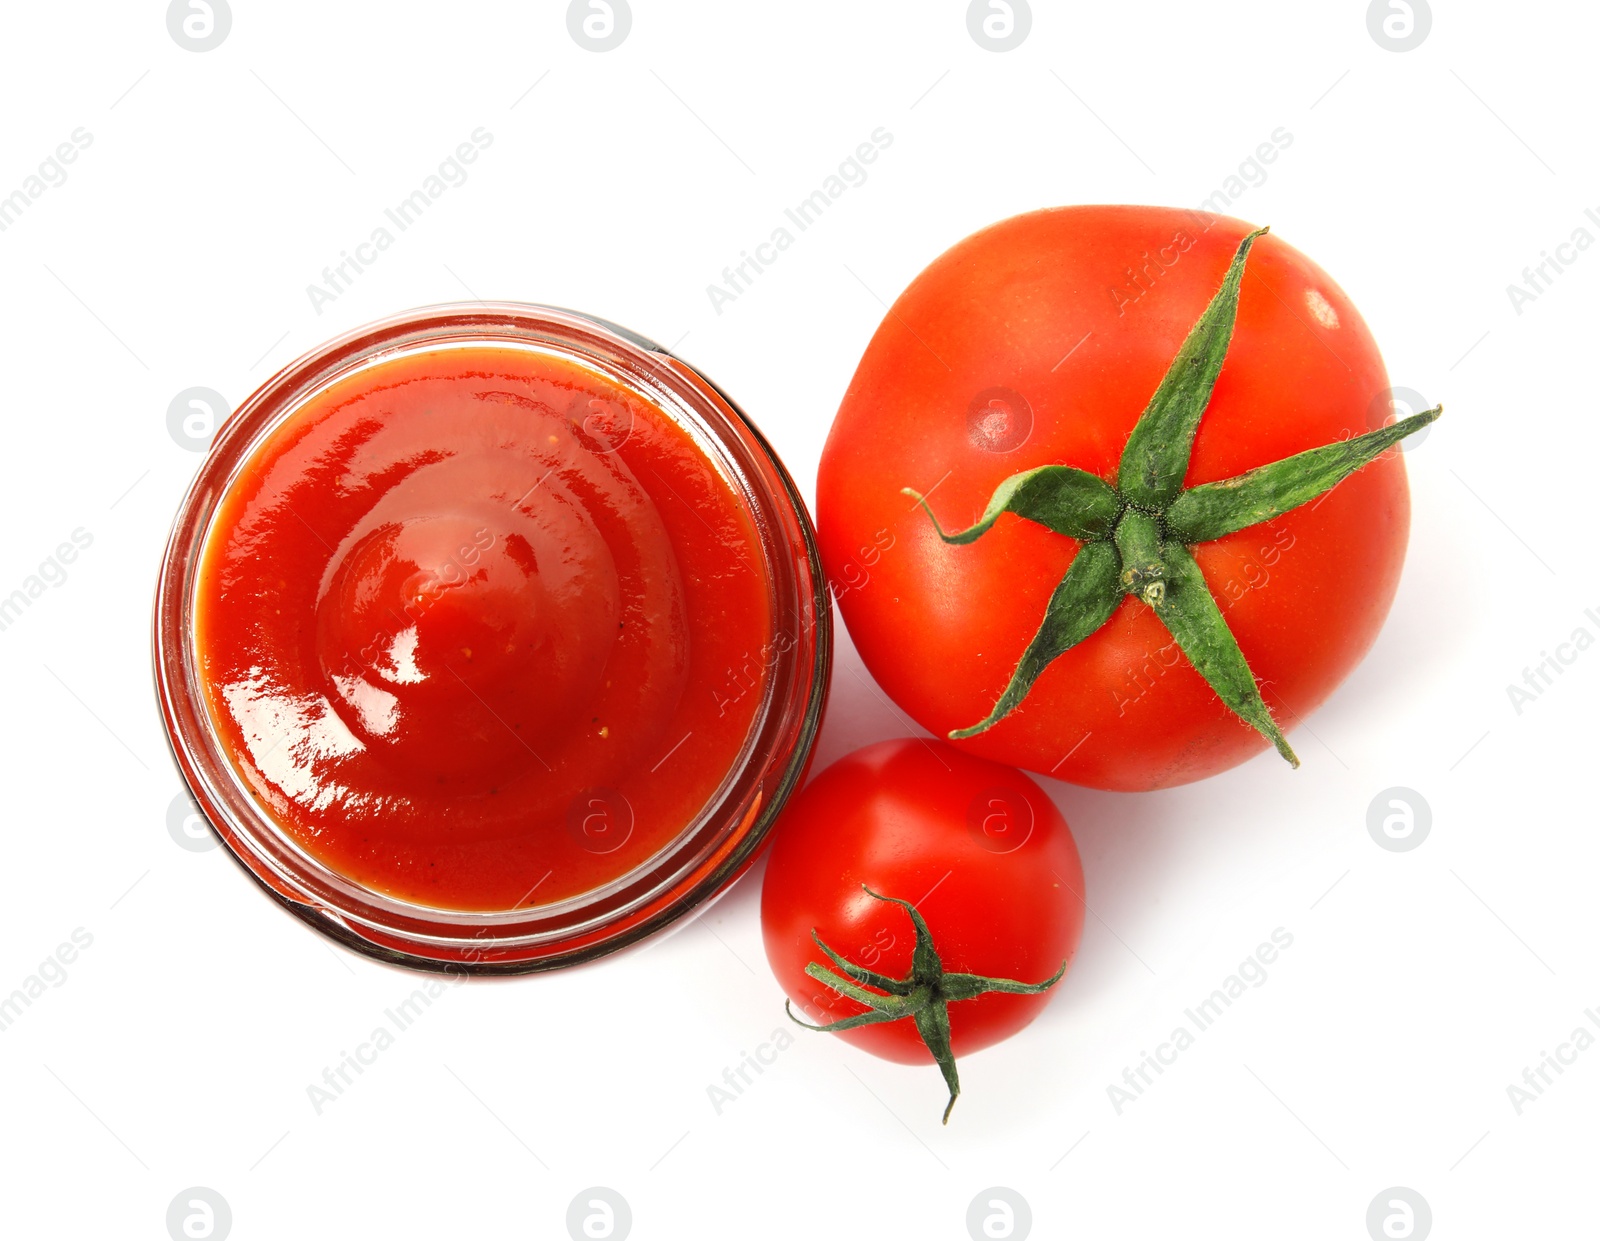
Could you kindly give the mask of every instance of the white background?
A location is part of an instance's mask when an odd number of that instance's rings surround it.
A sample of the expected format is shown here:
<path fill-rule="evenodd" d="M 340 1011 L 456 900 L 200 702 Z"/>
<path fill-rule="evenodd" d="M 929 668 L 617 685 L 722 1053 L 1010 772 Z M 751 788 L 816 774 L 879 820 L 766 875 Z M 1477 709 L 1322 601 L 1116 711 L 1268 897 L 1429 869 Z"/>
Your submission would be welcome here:
<path fill-rule="evenodd" d="M 161 1238 L 174 1195 L 203 1185 L 231 1205 L 234 1237 L 563 1237 L 573 1195 L 599 1184 L 627 1198 L 637 1238 L 964 1237 L 973 1196 L 1002 1185 L 1028 1200 L 1036 1236 L 1365 1238 L 1368 1203 L 1392 1185 L 1425 1197 L 1439 1238 L 1574 1235 L 1590 1215 L 1600 1050 L 1587 1051 L 1518 1115 L 1506 1091 L 1600 1006 L 1593 875 L 1596 652 L 1586 652 L 1519 715 L 1505 689 L 1600 608 L 1593 529 L 1595 249 L 1517 313 L 1506 287 L 1600 210 L 1591 60 L 1600 22 L 1592 5 L 1436 4 L 1431 33 L 1413 52 L 1380 48 L 1360 3 L 1036 3 L 1031 35 L 1007 54 L 977 45 L 960 2 L 636 3 L 627 41 L 598 55 L 568 36 L 564 3 L 234 3 L 232 32 L 215 51 L 185 51 L 167 33 L 163 3 L 8 5 L 0 93 L 0 195 L 17 188 L 79 126 L 93 143 L 0 237 L 0 355 L 4 360 L 0 596 L 20 586 L 76 527 L 94 543 L 0 638 L 7 801 L 0 996 L 19 985 L 78 927 L 94 942 L 0 1039 L 0 1207 L 7 1236 Z M 165 824 L 180 783 L 167 756 L 149 676 L 149 603 L 166 528 L 199 458 L 168 436 L 165 410 L 179 390 L 207 385 L 236 403 L 282 364 L 345 328 L 418 304 L 493 296 L 577 306 L 672 344 L 753 412 L 808 493 L 830 418 L 884 306 L 941 250 L 985 223 L 1041 205 L 1103 201 L 1198 204 L 1281 126 L 1294 143 L 1233 205 L 1321 262 L 1364 311 L 1395 382 L 1446 404 L 1446 417 L 1408 456 L 1416 516 L 1403 586 L 1377 648 L 1299 737 L 1299 773 L 1269 754 L 1220 778 L 1154 795 L 1108 795 L 1047 782 L 1081 842 L 1093 911 L 1077 963 L 1042 1018 L 1015 1040 L 963 1062 L 964 1095 L 947 1129 L 937 1077 L 807 1034 L 718 1115 L 706 1089 L 786 1022 L 758 937 L 758 872 L 672 938 L 585 970 L 452 989 L 320 1117 L 305 1091 L 413 989 L 415 978 L 336 950 L 267 902 L 222 853 L 181 850 Z M 705 290 L 881 125 L 894 143 L 851 191 L 742 297 L 716 314 Z M 306 289 L 479 126 L 494 140 L 460 184 L 319 315 Z M 1106 1091 L 1278 926 L 1295 941 L 1246 996 L 1119 1116 Z M 819 763 L 907 728 L 867 686 L 844 632 Z M 1367 832 L 1368 804 L 1392 785 L 1414 789 L 1432 807 L 1432 834 L 1412 852 L 1384 851 Z"/>

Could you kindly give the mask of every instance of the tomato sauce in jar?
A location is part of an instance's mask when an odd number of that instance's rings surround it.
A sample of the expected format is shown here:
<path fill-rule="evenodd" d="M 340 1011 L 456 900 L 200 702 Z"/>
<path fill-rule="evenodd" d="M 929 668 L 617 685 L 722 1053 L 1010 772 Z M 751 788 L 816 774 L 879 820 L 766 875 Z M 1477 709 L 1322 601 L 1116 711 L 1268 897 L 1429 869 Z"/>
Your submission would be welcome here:
<path fill-rule="evenodd" d="M 218 506 L 200 555 L 194 601 L 195 643 L 205 700 L 221 739 L 252 795 L 300 846 L 355 883 L 401 900 L 448 910 L 501 910 L 565 900 L 626 874 L 662 850 L 711 799 L 739 760 L 764 695 L 773 624 L 762 550 L 745 505 L 692 434 L 638 394 L 571 358 L 495 345 L 460 345 L 402 355 L 366 368 L 314 395 L 253 449 Z"/>
<path fill-rule="evenodd" d="M 385 961 L 423 970 L 502 974 L 561 968 L 619 949 L 665 927 L 722 892 L 753 860 L 808 766 L 826 702 L 832 648 L 828 591 L 807 509 L 783 463 L 752 421 L 703 374 L 660 346 L 600 318 L 522 302 L 482 302 L 411 310 L 321 344 L 273 375 L 221 424 L 177 512 L 157 583 L 153 641 L 155 684 L 173 757 L 197 811 L 261 888 L 289 912 L 343 945 Z"/>

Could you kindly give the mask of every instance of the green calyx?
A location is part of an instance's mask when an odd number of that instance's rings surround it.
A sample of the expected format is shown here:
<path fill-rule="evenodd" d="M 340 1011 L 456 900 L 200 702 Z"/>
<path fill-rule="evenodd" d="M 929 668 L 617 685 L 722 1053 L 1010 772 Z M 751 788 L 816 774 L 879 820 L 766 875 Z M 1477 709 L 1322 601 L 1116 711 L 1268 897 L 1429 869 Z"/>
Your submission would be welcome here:
<path fill-rule="evenodd" d="M 801 1021 L 786 1001 L 789 1018 L 805 1028 L 821 1032 L 837 1032 L 911 1017 L 921 1038 L 939 1066 L 950 1095 L 942 1118 L 946 1125 L 961 1089 L 951 1043 L 948 1007 L 951 1002 L 974 999 L 986 993 L 1039 994 L 1056 984 L 1065 973 L 1067 961 L 1047 980 L 1035 984 L 971 974 L 946 972 L 923 917 L 909 901 L 880 895 L 863 886 L 863 890 L 874 899 L 900 905 L 908 912 L 916 931 L 911 971 L 905 978 L 893 978 L 852 963 L 828 946 L 813 929 L 812 939 L 845 977 L 814 961 L 807 966 L 805 973 L 838 993 L 867 1007 L 865 1012 L 820 1026 Z"/>
<path fill-rule="evenodd" d="M 902 491 L 922 505 L 943 542 L 963 545 L 981 537 L 1006 512 L 1081 541 L 1081 547 L 1047 605 L 1045 616 L 993 710 L 977 724 L 948 733 L 953 740 L 973 736 L 995 725 L 1021 703 L 1049 663 L 1105 625 L 1126 597 L 1136 598 L 1155 612 L 1190 662 L 1232 712 L 1267 738 L 1293 767 L 1300 764 L 1262 698 L 1254 676 L 1191 553 L 1193 547 L 1274 518 L 1320 497 L 1400 441 L 1439 418 L 1442 407 L 1417 413 L 1378 430 L 1285 458 L 1223 481 L 1183 489 L 1195 437 L 1231 343 L 1246 260 L 1263 227 L 1241 240 L 1219 289 L 1189 333 L 1125 444 L 1115 485 L 1085 471 L 1053 464 L 1013 475 L 998 486 L 978 523 L 965 530 L 946 534 L 921 495 L 908 487 Z"/>

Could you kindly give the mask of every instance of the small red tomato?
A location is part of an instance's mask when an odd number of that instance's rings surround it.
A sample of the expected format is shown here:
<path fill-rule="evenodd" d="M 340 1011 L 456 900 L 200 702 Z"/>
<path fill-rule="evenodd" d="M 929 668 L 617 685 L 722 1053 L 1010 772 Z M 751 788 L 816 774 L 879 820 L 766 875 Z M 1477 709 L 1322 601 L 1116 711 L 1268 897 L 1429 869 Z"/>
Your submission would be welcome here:
<path fill-rule="evenodd" d="M 870 745 L 832 764 L 790 802 L 778 826 L 764 881 L 761 912 L 767 959 L 792 1002 L 791 1013 L 887 1059 L 905 1063 L 940 1063 L 953 1103 L 959 1090 L 953 1058 L 1012 1036 L 1037 1016 L 1077 948 L 1084 919 L 1083 880 L 1078 852 L 1065 820 L 1038 784 L 1019 772 L 932 740 L 909 738 Z"/>

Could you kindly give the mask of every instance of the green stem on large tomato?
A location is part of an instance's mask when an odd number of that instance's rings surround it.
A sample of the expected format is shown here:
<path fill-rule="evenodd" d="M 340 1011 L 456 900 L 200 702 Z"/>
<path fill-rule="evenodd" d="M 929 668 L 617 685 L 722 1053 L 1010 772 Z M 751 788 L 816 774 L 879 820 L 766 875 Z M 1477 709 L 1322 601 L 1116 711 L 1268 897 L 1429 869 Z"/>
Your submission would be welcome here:
<path fill-rule="evenodd" d="M 902 491 L 923 506 L 943 542 L 964 545 L 982 536 L 1007 512 L 1081 541 L 1081 547 L 1049 601 L 1043 620 L 990 713 L 977 724 L 948 733 L 959 740 L 988 730 L 1018 707 L 1050 662 L 1100 629 L 1128 596 L 1152 608 L 1190 662 L 1233 713 L 1268 739 L 1293 767 L 1300 764 L 1260 694 L 1252 672 L 1190 551 L 1193 547 L 1281 515 L 1322 496 L 1391 447 L 1440 417 L 1442 406 L 1421 412 L 1375 431 L 1297 454 L 1222 481 L 1183 489 L 1195 437 L 1231 343 L 1246 260 L 1262 228 L 1241 240 L 1219 289 L 1189 333 L 1124 446 L 1115 486 L 1072 466 L 1048 465 L 1013 475 L 998 486 L 978 523 L 955 534 L 946 533 L 921 495 L 908 487 Z"/>

